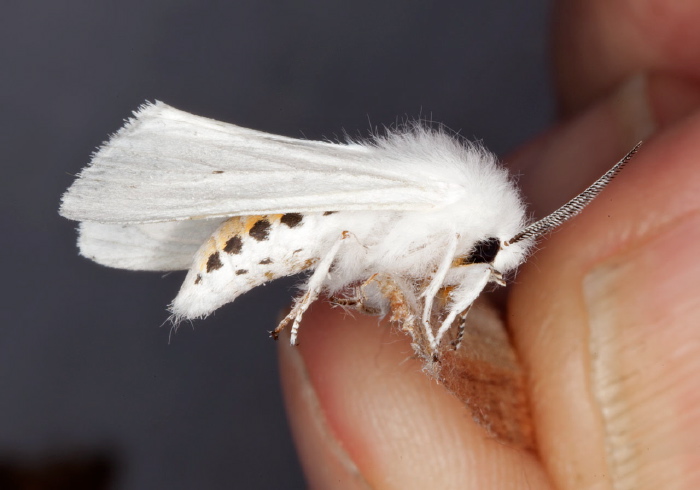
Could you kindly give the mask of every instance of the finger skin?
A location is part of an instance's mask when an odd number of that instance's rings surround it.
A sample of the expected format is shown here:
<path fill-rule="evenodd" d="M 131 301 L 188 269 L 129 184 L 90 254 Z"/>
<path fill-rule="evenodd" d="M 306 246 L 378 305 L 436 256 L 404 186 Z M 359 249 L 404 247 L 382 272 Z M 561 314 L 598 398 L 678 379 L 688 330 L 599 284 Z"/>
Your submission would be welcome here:
<path fill-rule="evenodd" d="M 696 27 L 700 10 L 698 2 L 566 0 L 557 3 L 553 17 L 556 76 L 561 111 L 569 118 L 515 156 L 526 169 L 525 194 L 532 197 L 539 216 L 578 191 L 636 142 L 653 134 L 664 135 L 648 144 L 613 185 L 585 213 L 541 245 L 541 251 L 523 268 L 510 303 L 509 316 L 519 351 L 529 370 L 534 419 L 541 456 L 557 488 L 697 488 L 697 400 L 697 334 L 698 260 L 692 242 L 697 242 L 698 156 L 692 145 L 700 138 L 696 113 L 700 99 L 700 32 Z"/>
<path fill-rule="evenodd" d="M 700 261 L 697 254 L 700 231 L 700 114 L 686 117 L 644 146 L 625 171 L 581 214 L 541 244 L 540 250 L 521 270 L 509 301 L 508 317 L 519 352 L 529 374 L 531 405 L 540 455 L 557 488 L 700 488 L 700 383 L 696 374 L 700 371 Z"/>

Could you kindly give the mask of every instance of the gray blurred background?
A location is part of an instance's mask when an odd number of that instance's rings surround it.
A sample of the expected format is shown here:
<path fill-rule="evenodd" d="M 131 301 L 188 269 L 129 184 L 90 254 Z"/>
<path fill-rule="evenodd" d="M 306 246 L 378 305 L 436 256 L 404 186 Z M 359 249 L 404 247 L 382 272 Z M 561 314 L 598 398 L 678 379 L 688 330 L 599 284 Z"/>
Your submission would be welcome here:
<path fill-rule="evenodd" d="M 8 475 L 29 474 L 67 461 L 95 470 L 118 489 L 290 489 L 305 488 L 286 422 L 278 384 L 274 342 L 267 337 L 279 310 L 291 301 L 293 278 L 256 289 L 204 321 L 182 328 L 171 339 L 165 307 L 177 292 L 184 273 L 139 273 L 108 269 L 77 256 L 74 225 L 56 214 L 60 197 L 97 146 L 144 100 L 161 100 L 182 110 L 269 132 L 312 139 L 367 132 L 371 125 L 391 124 L 405 117 L 423 116 L 441 122 L 503 155 L 543 130 L 553 117 L 546 53 L 548 1 L 517 2 L 323 1 L 266 2 L 195 0 L 145 1 L 4 1 L 0 17 L 0 147 L 2 151 L 0 256 L 2 260 L 0 348 L 0 488 Z"/>

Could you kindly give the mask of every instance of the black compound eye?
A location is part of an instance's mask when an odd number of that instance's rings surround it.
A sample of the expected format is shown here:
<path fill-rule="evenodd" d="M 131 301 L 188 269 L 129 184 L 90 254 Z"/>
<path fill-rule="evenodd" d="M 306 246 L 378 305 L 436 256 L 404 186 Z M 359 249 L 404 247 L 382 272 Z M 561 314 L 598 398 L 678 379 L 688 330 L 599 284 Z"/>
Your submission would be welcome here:
<path fill-rule="evenodd" d="M 500 239 L 493 237 L 480 241 L 475 244 L 473 252 L 468 256 L 468 263 L 476 264 L 477 263 L 492 263 L 495 259 L 501 247 Z"/>

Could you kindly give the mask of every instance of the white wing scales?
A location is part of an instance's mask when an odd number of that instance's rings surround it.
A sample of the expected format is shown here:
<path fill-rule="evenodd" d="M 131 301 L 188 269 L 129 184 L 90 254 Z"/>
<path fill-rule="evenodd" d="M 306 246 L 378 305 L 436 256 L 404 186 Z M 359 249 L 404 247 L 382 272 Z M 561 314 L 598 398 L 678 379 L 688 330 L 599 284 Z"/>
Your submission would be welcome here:
<path fill-rule="evenodd" d="M 107 223 L 138 223 L 294 212 L 321 212 L 329 210 L 429 209 L 453 200 L 458 189 L 451 188 L 449 182 L 436 180 L 434 170 L 420 158 L 392 162 L 380 149 L 370 146 L 307 141 L 272 135 L 192 115 L 158 102 L 144 107 L 94 155 L 90 166 L 86 167 L 62 199 L 61 214 L 69 219 Z"/>
<path fill-rule="evenodd" d="M 212 220 L 196 220 L 155 223 L 111 224 L 84 222 L 80 224 L 78 244 L 81 255 L 105 266 L 133 270 L 167 271 L 188 269 L 191 265 L 193 256 L 204 241 L 206 241 L 222 222 L 222 218 Z"/>
<path fill-rule="evenodd" d="M 176 320 L 199 318 L 206 316 L 221 306 L 232 301 L 240 295 L 257 286 L 277 278 L 297 273 L 313 267 L 322 255 L 331 235 L 339 233 L 330 226 L 324 226 L 324 215 L 303 215 L 295 213 L 273 215 L 234 217 L 225 221 L 199 249 L 180 291 L 170 307 Z"/>

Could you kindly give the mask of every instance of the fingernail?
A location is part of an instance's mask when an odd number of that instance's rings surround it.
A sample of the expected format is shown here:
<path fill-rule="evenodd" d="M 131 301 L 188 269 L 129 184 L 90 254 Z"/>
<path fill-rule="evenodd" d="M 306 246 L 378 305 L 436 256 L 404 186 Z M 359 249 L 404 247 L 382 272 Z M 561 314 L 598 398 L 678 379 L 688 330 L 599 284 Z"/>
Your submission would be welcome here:
<path fill-rule="evenodd" d="M 279 348 L 281 377 L 288 415 L 299 457 L 310 488 L 326 489 L 331 488 L 366 490 L 370 488 L 355 464 L 340 444 L 330 428 L 320 404 L 317 394 L 310 380 L 306 366 L 298 348 L 289 344 L 289 334 L 285 331 L 280 336 Z"/>
<path fill-rule="evenodd" d="M 598 402 L 603 422 L 608 464 L 615 488 L 695 488 L 698 483 L 697 459 L 700 449 L 700 392 L 697 388 L 697 377 L 700 370 L 700 262 L 697 257 L 700 240 L 700 214 L 693 213 L 668 224 L 655 236 L 608 259 L 587 273 L 584 282 L 584 294 L 590 325 L 591 389 Z"/>

